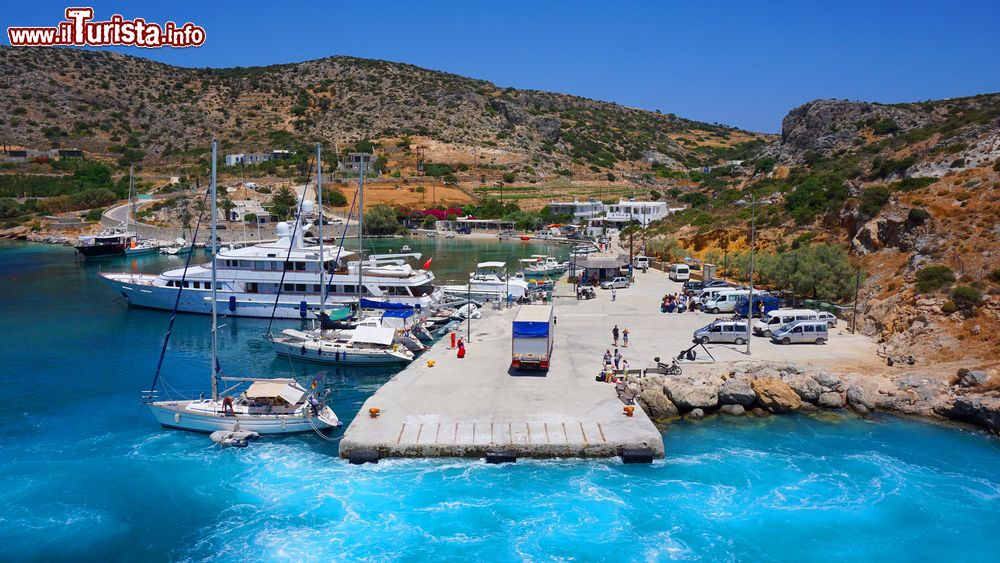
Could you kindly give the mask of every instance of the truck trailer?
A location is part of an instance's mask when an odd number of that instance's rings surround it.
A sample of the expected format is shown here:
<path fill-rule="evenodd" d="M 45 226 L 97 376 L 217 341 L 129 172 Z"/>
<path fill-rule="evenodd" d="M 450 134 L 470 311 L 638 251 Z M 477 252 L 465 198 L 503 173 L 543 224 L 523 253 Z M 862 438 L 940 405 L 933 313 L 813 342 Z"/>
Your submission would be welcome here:
<path fill-rule="evenodd" d="M 515 369 L 533 369 L 547 371 L 549 367 L 553 344 L 554 324 L 553 306 L 549 305 L 524 305 L 518 311 L 513 321 L 512 340 L 512 358 L 511 367 Z"/>

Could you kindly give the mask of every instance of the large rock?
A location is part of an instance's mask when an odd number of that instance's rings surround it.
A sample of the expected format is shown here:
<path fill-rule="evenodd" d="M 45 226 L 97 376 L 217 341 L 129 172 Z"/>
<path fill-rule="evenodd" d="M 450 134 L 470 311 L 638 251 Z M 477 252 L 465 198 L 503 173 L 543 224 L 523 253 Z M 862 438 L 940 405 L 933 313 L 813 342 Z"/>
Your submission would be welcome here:
<path fill-rule="evenodd" d="M 771 412 L 778 413 L 798 410 L 801 405 L 801 400 L 798 394 L 789 386 L 781 380 L 776 378 L 762 378 L 752 381 L 751 386 L 757 395 L 757 399 L 764 408 Z"/>
<path fill-rule="evenodd" d="M 741 416 L 745 414 L 745 409 L 742 405 L 736 404 L 726 404 L 721 406 L 719 410 L 723 413 L 732 416 Z"/>
<path fill-rule="evenodd" d="M 969 370 L 964 368 L 959 370 L 959 384 L 963 387 L 977 387 L 986 384 L 990 378 L 987 372 L 978 370 Z"/>
<path fill-rule="evenodd" d="M 740 405 L 743 407 L 747 407 L 753 404 L 756 399 L 756 394 L 747 381 L 742 379 L 734 378 L 730 378 L 723 383 L 719 388 L 718 399 L 719 403 L 725 405 Z"/>
<path fill-rule="evenodd" d="M 718 403 L 718 387 L 700 381 L 680 380 L 667 380 L 664 385 L 668 398 L 682 411 L 687 411 L 697 408 L 708 409 L 715 408 Z"/>
<path fill-rule="evenodd" d="M 822 407 L 839 409 L 845 407 L 845 401 L 844 397 L 840 392 L 832 391 L 825 391 L 818 396 L 817 404 Z"/>
<path fill-rule="evenodd" d="M 846 396 L 847 404 L 857 410 L 867 412 L 874 408 L 875 404 L 873 399 L 865 388 L 858 384 L 853 384 L 848 386 Z"/>
<path fill-rule="evenodd" d="M 824 390 L 822 386 L 811 376 L 804 374 L 794 374 L 790 373 L 783 376 L 782 380 L 798 394 L 800 398 L 806 401 L 813 402 L 817 401 L 820 395 Z"/>
<path fill-rule="evenodd" d="M 936 409 L 937 413 L 953 419 L 975 423 L 995 433 L 1000 433 L 1000 397 L 970 397 L 962 396 L 957 398 L 950 404 Z"/>
<path fill-rule="evenodd" d="M 841 386 L 841 379 L 838 375 L 822 370 L 813 375 L 813 379 L 822 387 L 827 390 L 840 390 Z"/>
<path fill-rule="evenodd" d="M 704 418 L 705 414 L 703 410 L 699 408 L 695 408 L 687 414 L 687 418 L 694 420 L 700 420 Z"/>
<path fill-rule="evenodd" d="M 677 417 L 679 413 L 677 407 L 660 390 L 648 389 L 644 389 L 638 395 L 637 400 L 640 406 L 652 420 L 664 420 Z"/>

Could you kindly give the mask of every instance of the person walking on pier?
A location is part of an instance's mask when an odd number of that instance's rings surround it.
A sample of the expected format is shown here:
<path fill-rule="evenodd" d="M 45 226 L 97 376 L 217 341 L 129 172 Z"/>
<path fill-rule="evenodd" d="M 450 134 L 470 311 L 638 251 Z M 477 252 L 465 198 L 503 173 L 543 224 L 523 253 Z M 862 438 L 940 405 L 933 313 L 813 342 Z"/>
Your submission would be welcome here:
<path fill-rule="evenodd" d="M 619 350 L 616 348 L 614 356 L 614 364 L 615 370 L 618 370 L 622 359 L 622 356 Z"/>
<path fill-rule="evenodd" d="M 616 293 L 616 288 L 612 287 L 611 292 L 611 298 L 612 302 L 616 301 L 616 297 L 617 291 Z"/>
<path fill-rule="evenodd" d="M 618 344 L 619 336 L 619 329 L 617 325 L 617 324 L 613 327 L 612 331 L 613 341 L 615 346 L 619 345 Z"/>
<path fill-rule="evenodd" d="M 623 347 L 628 347 L 629 339 L 629 331 L 627 328 L 623 329 L 621 334 L 623 341 Z"/>

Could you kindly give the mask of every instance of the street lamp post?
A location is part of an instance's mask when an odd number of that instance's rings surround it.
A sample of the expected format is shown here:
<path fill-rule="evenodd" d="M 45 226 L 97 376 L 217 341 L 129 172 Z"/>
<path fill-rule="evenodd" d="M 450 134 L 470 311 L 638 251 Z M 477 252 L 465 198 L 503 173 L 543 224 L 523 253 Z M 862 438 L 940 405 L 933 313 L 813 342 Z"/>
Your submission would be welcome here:
<path fill-rule="evenodd" d="M 750 246 L 750 266 L 749 289 L 748 300 L 747 323 L 746 354 L 751 355 L 751 327 L 753 316 L 753 302 L 754 296 L 753 291 L 754 257 L 755 235 L 755 207 L 756 203 L 755 196 L 751 191 L 751 211 L 752 217 L 751 221 Z"/>

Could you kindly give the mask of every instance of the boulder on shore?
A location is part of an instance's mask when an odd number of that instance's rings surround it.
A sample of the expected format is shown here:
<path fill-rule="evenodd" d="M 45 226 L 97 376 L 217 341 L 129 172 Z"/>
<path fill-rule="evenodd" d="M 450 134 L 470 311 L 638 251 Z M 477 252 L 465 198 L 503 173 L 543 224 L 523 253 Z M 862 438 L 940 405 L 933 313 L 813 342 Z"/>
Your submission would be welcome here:
<path fill-rule="evenodd" d="M 938 414 L 957 420 L 973 422 L 995 433 L 1000 433 L 1000 397 L 977 397 L 959 396 L 952 403 L 935 409 Z"/>
<path fill-rule="evenodd" d="M 745 414 L 745 409 L 743 405 L 737 404 L 723 404 L 719 410 L 724 414 L 732 416 L 741 416 Z"/>
<path fill-rule="evenodd" d="M 694 420 L 700 420 L 704 418 L 705 414 L 703 410 L 699 408 L 695 408 L 687 414 L 687 418 Z"/>
<path fill-rule="evenodd" d="M 841 393 L 834 391 L 825 391 L 818 396 L 817 404 L 822 407 L 828 408 L 839 409 L 845 407 L 845 399 Z"/>
<path fill-rule="evenodd" d="M 857 384 L 848 385 L 846 396 L 847 404 L 862 414 L 866 414 L 875 407 L 871 397 L 869 397 L 864 387 Z"/>
<path fill-rule="evenodd" d="M 718 403 L 718 388 L 705 382 L 685 380 L 667 380 L 664 385 L 667 396 L 681 411 L 687 411 L 697 408 L 715 408 Z"/>
<path fill-rule="evenodd" d="M 725 405 L 739 405 L 745 408 L 753 404 L 756 399 L 756 395 L 750 384 L 746 380 L 737 378 L 730 378 L 723 383 L 719 388 L 718 399 L 719 403 Z"/>
<path fill-rule="evenodd" d="M 751 384 L 752 389 L 756 392 L 758 400 L 763 407 L 769 411 L 775 413 L 789 412 L 798 410 L 802 403 L 801 399 L 797 393 L 789 386 L 781 380 L 776 378 L 763 378 L 754 380 Z"/>
<path fill-rule="evenodd" d="M 814 378 L 805 374 L 788 373 L 781 378 L 789 387 L 793 389 L 800 398 L 805 401 L 813 402 L 817 401 L 824 389 Z"/>
<path fill-rule="evenodd" d="M 661 391 L 647 388 L 641 391 L 637 397 L 637 402 L 650 418 L 654 420 L 663 420 L 677 417 L 679 413 L 677 408 Z"/>

